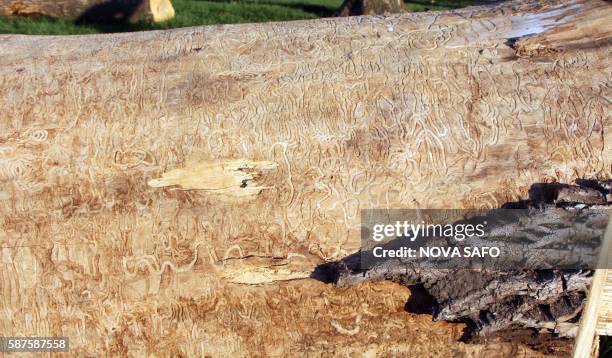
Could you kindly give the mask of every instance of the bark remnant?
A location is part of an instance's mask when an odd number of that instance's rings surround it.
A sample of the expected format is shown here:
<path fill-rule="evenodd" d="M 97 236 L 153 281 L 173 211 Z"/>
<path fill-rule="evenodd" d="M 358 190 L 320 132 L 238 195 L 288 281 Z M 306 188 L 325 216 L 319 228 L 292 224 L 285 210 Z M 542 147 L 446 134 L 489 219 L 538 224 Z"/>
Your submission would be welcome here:
<path fill-rule="evenodd" d="M 480 270 L 459 270 L 430 268 L 414 270 L 401 263 L 382 264 L 365 270 L 360 268 L 360 254 L 356 253 L 336 263 L 323 265 L 315 272 L 315 276 L 333 282 L 336 286 L 345 287 L 368 281 L 391 280 L 410 287 L 416 285 L 425 291 L 420 296 L 428 298 L 429 307 L 418 306 L 418 310 L 429 309 L 435 320 L 466 321 L 470 322 L 471 331 L 479 335 L 489 335 L 503 330 L 532 328 L 542 332 L 552 333 L 565 337 L 576 336 L 580 312 L 588 291 L 592 274 L 592 270 L 536 270 L 532 269 L 508 271 Z M 612 180 L 578 180 L 576 185 L 552 183 L 537 183 L 530 188 L 528 200 L 505 204 L 502 208 L 530 208 L 538 211 L 534 215 L 540 222 L 540 228 L 544 230 L 554 226 L 562 232 L 564 221 L 558 221 L 557 210 L 585 210 L 585 216 L 590 215 L 588 209 L 610 209 L 612 205 L 610 197 Z"/>

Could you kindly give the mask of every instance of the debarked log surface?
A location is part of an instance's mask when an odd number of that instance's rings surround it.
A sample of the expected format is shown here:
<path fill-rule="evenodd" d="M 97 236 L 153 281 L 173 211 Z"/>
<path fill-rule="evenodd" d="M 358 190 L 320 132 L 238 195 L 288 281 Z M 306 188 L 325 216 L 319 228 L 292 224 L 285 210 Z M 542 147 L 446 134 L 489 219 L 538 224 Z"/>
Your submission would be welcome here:
<path fill-rule="evenodd" d="M 491 208 L 526 197 L 532 183 L 557 181 L 571 184 L 576 178 L 605 179 L 612 175 L 610 103 L 612 5 L 603 1 L 518 2 L 446 12 L 261 24 L 213 26 L 156 32 L 66 37 L 0 36 L 0 331 L 5 336 L 70 336 L 73 355 L 120 354 L 147 355 L 346 354 L 366 352 L 391 355 L 536 354 L 529 347 L 513 343 L 464 344 L 458 341 L 465 327 L 404 311 L 410 291 L 392 282 L 371 282 L 340 289 L 308 277 L 319 264 L 340 259 L 359 250 L 359 212 L 366 208 Z"/>

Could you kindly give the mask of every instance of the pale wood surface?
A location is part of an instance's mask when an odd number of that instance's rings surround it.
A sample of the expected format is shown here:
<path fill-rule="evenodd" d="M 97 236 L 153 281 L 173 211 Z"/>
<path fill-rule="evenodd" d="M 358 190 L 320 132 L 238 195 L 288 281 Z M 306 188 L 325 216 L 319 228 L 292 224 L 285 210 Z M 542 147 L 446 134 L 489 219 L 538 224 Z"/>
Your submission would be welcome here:
<path fill-rule="evenodd" d="M 606 327 L 606 319 L 612 306 L 612 302 L 609 301 L 610 287 L 610 279 L 608 267 L 612 267 L 612 220 L 610 220 L 606 229 L 600 250 L 598 261 L 598 267 L 595 271 L 588 296 L 581 317 L 579 331 L 576 340 L 573 354 L 574 358 L 588 357 L 592 352 L 597 351 L 599 341 L 597 335 L 601 333 L 602 326 Z"/>
<path fill-rule="evenodd" d="M 402 356 L 507 355 L 533 355 L 527 347 L 508 344 L 468 345 L 458 342 L 464 325 L 436 322 L 404 311 L 407 289 L 390 283 L 368 284 L 341 290 L 305 277 L 319 263 L 344 257 L 359 248 L 359 209 L 380 207 L 437 208 L 495 207 L 526 196 L 530 184 L 543 181 L 570 182 L 579 177 L 611 177 L 610 68 L 611 4 L 598 1 L 549 1 L 466 9 L 452 12 L 194 28 L 142 33 L 65 37 L 0 36 L 0 214 L 0 331 L 5 335 L 70 336 L 75 355 L 190 355 L 349 355 L 359 353 Z"/>
<path fill-rule="evenodd" d="M 604 289 L 603 295 L 602 306 L 600 311 L 598 323 L 597 328 L 597 333 L 600 335 L 605 335 L 612 336 L 612 270 L 607 270 L 607 277 Z"/>

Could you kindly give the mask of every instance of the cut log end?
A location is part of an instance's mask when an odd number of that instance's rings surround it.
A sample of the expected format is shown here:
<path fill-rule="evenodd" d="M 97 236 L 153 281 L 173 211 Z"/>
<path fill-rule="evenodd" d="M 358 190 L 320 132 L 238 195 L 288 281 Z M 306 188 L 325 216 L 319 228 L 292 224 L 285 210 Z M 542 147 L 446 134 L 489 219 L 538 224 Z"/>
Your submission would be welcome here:
<path fill-rule="evenodd" d="M 152 20 L 155 22 L 162 22 L 167 21 L 175 17 L 175 10 L 170 1 L 171 0 L 150 0 L 149 4 L 150 8 L 150 12 L 152 16 Z"/>

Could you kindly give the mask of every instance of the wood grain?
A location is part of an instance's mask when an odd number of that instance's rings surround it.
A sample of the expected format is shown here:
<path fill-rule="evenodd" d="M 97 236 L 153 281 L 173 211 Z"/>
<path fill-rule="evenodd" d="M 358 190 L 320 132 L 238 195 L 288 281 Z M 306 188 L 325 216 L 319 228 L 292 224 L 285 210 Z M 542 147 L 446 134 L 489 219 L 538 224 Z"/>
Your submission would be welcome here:
<path fill-rule="evenodd" d="M 597 335 L 603 335 L 612 336 L 612 270 L 607 270 L 606 282 L 604 288 L 602 304 L 597 325 Z"/>

